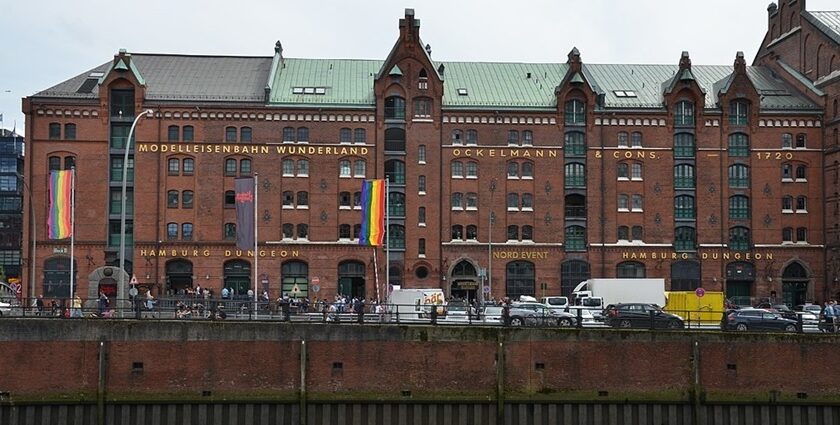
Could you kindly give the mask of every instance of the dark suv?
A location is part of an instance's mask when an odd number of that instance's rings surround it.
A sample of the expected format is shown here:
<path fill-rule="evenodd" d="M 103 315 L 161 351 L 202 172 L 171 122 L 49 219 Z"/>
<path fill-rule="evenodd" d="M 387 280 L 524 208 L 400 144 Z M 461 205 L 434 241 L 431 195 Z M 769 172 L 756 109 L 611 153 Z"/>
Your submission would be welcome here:
<path fill-rule="evenodd" d="M 658 305 L 642 303 L 624 303 L 622 304 L 608 305 L 604 312 L 605 320 L 606 324 L 613 327 L 628 328 L 648 328 L 652 327 L 657 328 L 680 329 L 684 328 L 684 322 L 681 317 L 664 311 Z"/>
<path fill-rule="evenodd" d="M 751 308 L 745 308 L 729 311 L 723 318 L 721 326 L 723 330 L 754 331 L 775 331 L 796 332 L 798 328 L 796 320 L 784 318 L 780 314 L 763 309 Z"/>

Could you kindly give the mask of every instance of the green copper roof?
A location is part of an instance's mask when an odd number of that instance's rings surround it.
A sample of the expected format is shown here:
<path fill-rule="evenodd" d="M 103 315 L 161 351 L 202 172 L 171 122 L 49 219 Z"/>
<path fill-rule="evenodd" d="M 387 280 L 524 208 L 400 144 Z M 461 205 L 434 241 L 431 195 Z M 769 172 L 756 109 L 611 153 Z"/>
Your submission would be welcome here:
<path fill-rule="evenodd" d="M 338 106 L 375 106 L 373 90 L 374 77 L 382 66 L 383 60 L 307 59 L 287 58 L 282 61 L 282 68 L 275 73 L 274 80 L 271 84 L 272 90 L 268 104 L 273 105 Z"/>
<path fill-rule="evenodd" d="M 511 108 L 556 108 L 555 89 L 566 73 L 568 65 L 564 63 L 553 64 L 539 63 L 498 63 L 476 62 L 443 62 L 445 69 L 443 107 Z M 467 95 L 460 95 L 457 89 L 466 89 Z"/>

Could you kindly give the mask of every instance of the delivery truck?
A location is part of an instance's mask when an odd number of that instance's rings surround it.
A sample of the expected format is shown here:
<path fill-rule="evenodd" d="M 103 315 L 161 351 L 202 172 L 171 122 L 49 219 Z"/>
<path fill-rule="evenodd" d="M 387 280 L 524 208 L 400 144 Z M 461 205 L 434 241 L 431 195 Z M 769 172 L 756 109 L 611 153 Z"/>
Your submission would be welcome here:
<path fill-rule="evenodd" d="M 437 288 L 419 289 L 415 288 L 406 289 L 396 288 L 388 295 L 388 307 L 391 314 L 391 321 L 414 321 L 419 320 L 428 321 L 431 315 L 432 308 L 437 309 L 437 313 L 441 316 L 445 314 L 445 296 L 441 288 Z"/>
<path fill-rule="evenodd" d="M 663 278 L 595 278 L 583 281 L 575 287 L 572 293 L 574 304 L 580 306 L 594 310 L 602 310 L 610 304 L 627 303 L 646 303 L 655 304 L 661 307 L 665 305 L 665 283 Z"/>

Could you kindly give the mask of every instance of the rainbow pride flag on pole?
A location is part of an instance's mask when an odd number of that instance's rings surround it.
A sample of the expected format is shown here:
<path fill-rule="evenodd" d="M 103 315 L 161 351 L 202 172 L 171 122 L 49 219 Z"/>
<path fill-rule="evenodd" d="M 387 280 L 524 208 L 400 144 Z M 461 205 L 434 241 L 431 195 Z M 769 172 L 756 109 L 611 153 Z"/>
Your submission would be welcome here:
<path fill-rule="evenodd" d="M 384 224 L 385 212 L 385 181 L 381 179 L 376 180 L 367 180 L 363 182 L 361 197 L 362 215 L 361 228 L 359 238 L 359 244 L 369 246 L 382 246 L 385 232 Z"/>
<path fill-rule="evenodd" d="M 73 170 L 51 170 L 49 187 L 50 193 L 50 203 L 48 221 L 48 235 L 50 239 L 64 239 L 72 236 L 72 214 L 71 207 Z"/>

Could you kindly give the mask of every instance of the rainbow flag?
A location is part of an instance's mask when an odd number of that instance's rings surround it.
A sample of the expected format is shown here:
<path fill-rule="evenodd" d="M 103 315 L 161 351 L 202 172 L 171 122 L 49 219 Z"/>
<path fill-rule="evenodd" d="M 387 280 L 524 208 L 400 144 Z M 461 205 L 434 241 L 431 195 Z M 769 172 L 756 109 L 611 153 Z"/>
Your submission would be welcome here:
<path fill-rule="evenodd" d="M 51 171 L 49 187 L 50 195 L 50 203 L 48 221 L 48 235 L 50 239 L 64 239 L 72 236 L 71 206 L 72 188 L 73 170 L 58 170 Z"/>
<path fill-rule="evenodd" d="M 376 246 L 382 246 L 385 232 L 384 226 L 385 208 L 385 181 L 381 179 L 377 180 L 367 180 L 363 182 L 361 195 L 362 217 L 359 241 L 359 245 Z"/>

